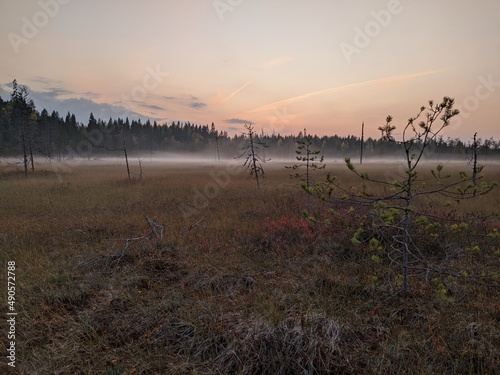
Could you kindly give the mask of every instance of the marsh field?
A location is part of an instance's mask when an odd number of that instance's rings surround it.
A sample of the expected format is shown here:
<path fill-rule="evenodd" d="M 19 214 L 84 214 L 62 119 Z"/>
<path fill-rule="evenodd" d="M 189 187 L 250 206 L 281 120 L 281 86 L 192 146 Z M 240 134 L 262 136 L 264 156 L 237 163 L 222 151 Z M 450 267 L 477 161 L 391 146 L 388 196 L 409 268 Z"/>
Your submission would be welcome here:
<path fill-rule="evenodd" d="M 402 294 L 394 242 L 385 242 L 370 229 L 371 215 L 310 197 L 289 176 L 288 163 L 264 163 L 266 175 L 260 192 L 247 172 L 237 163 L 192 163 L 142 162 L 142 177 L 137 162 L 131 162 L 132 180 L 128 180 L 124 162 L 86 161 L 59 169 L 40 164 L 28 177 L 11 165 L 0 164 L 0 255 L 2 267 L 2 312 L 7 311 L 7 262 L 15 261 L 16 365 L 11 374 L 449 374 L 499 374 L 500 355 L 500 278 L 499 189 L 467 201 L 449 201 L 438 196 L 419 198 L 414 204 L 430 215 L 424 227 L 416 225 L 415 244 L 434 269 L 409 268 L 410 292 Z M 327 172 L 337 176 L 346 187 L 363 185 L 342 163 L 328 163 L 326 170 L 314 172 L 315 181 L 324 181 Z M 356 167 L 378 177 L 402 173 L 399 163 L 369 163 Z M 484 179 L 500 181 L 500 163 L 490 162 L 485 164 Z M 454 176 L 471 166 L 456 162 L 443 168 Z M 434 165 L 421 165 L 420 174 L 430 184 L 437 183 L 430 173 Z M 367 195 L 384 194 L 383 188 L 368 186 Z M 6 369 L 7 353 L 4 349 L 2 368 Z M 2 329 L 2 342 L 8 343 L 6 331 Z"/>

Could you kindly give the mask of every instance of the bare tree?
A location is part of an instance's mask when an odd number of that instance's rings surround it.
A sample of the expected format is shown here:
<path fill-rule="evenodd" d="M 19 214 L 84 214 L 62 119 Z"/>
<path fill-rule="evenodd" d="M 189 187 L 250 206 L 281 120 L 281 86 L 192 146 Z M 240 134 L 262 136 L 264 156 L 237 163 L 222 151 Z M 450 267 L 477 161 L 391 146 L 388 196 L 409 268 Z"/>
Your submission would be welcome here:
<path fill-rule="evenodd" d="M 12 108 L 11 117 L 11 123 L 13 128 L 19 131 L 19 135 L 20 147 L 22 152 L 22 156 L 25 176 L 27 176 L 29 163 L 31 163 L 32 172 L 34 172 L 33 144 L 34 140 L 34 124 L 36 116 L 35 106 L 33 100 L 29 97 L 29 93 L 26 86 L 18 86 L 17 80 L 13 80 L 13 91 L 11 95 Z"/>
<path fill-rule="evenodd" d="M 362 123 L 361 137 L 360 146 L 360 163 L 361 165 L 363 161 L 363 157 L 364 139 L 364 120 Z"/>
<path fill-rule="evenodd" d="M 241 148 L 242 152 L 238 157 L 239 158 L 245 157 L 244 165 L 248 171 L 250 169 L 250 175 L 255 178 L 258 190 L 260 190 L 260 179 L 263 179 L 265 175 L 262 163 L 269 161 L 259 155 L 259 151 L 260 151 L 269 146 L 257 138 L 253 126 L 249 124 L 245 124 L 246 133 L 245 133 L 248 138 L 248 143 Z"/>
<path fill-rule="evenodd" d="M 144 179 L 143 178 L 142 162 L 143 161 L 139 158 L 138 157 L 139 168 L 140 174 L 139 172 L 140 180 Z"/>
<path fill-rule="evenodd" d="M 105 149 L 108 151 L 113 151 L 111 152 L 118 151 L 123 151 L 125 159 L 127 172 L 129 182 L 131 179 L 131 175 L 129 166 L 128 157 L 127 151 L 125 137 L 123 140 L 123 147 L 121 148 L 110 148 L 109 146 L 105 145 L 100 145 L 92 144 L 92 146 L 98 148 Z"/>
<path fill-rule="evenodd" d="M 216 160 L 220 162 L 219 142 L 219 136 L 218 132 L 215 128 L 215 125 L 212 121 L 211 130 L 211 131 L 215 138 L 216 144 L 216 154 L 217 152 Z"/>
<path fill-rule="evenodd" d="M 131 180 L 130 170 L 128 160 L 127 152 L 126 143 L 125 139 L 123 139 L 123 150 L 125 158 L 126 163 L 127 173 L 129 181 Z"/>

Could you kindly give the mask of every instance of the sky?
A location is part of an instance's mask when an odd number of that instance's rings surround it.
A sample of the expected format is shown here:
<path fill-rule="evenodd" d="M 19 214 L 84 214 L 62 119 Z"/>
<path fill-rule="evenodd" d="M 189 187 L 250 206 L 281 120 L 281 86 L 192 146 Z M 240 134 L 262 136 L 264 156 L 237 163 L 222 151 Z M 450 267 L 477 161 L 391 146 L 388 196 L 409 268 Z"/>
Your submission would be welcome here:
<path fill-rule="evenodd" d="M 392 115 L 396 138 L 400 137 L 406 121 L 431 99 L 438 103 L 444 96 L 453 97 L 460 112 L 442 136 L 470 140 L 476 131 L 479 138 L 500 138 L 500 0 L 490 0 L 248 0 L 0 0 L 0 98 L 9 99 L 13 79 L 28 87 L 38 109 L 57 110 L 63 117 L 69 110 L 85 125 L 91 112 L 98 118 L 140 118 L 158 122 L 187 121 L 198 124 L 211 124 L 232 134 L 241 132 L 245 123 L 253 123 L 257 132 L 295 134 L 305 128 L 310 133 L 321 135 L 360 136 L 361 122 L 365 122 L 365 137 L 380 137 L 377 127 L 384 125 L 387 115 Z"/>

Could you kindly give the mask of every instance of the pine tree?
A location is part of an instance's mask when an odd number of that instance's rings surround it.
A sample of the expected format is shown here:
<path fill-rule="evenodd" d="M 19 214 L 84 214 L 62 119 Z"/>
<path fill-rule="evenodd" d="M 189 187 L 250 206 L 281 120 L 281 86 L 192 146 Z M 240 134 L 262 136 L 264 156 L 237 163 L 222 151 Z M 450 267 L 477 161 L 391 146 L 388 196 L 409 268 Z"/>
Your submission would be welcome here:
<path fill-rule="evenodd" d="M 314 188 L 314 182 L 312 176 L 312 172 L 317 170 L 324 169 L 326 165 L 321 163 L 323 163 L 324 157 L 319 155 L 321 151 L 313 149 L 313 137 L 307 133 L 305 128 L 303 133 L 299 133 L 299 138 L 297 142 L 296 158 L 299 163 L 292 166 L 286 166 L 285 168 L 296 170 L 303 167 L 305 168 L 305 172 L 292 174 L 290 176 L 291 178 L 300 180 L 302 189 L 304 189 L 308 195 L 308 206 L 310 206 L 310 196 L 313 192 Z"/>
<path fill-rule="evenodd" d="M 22 156 L 25 176 L 28 174 L 28 165 L 31 161 L 31 168 L 34 173 L 34 166 L 33 147 L 35 130 L 34 126 L 37 116 L 33 100 L 29 96 L 29 92 L 26 86 L 18 86 L 17 80 L 13 80 L 13 91 L 11 95 L 11 103 L 12 107 L 11 116 L 11 126 L 18 131 L 19 135 L 20 147 L 22 152 Z"/>

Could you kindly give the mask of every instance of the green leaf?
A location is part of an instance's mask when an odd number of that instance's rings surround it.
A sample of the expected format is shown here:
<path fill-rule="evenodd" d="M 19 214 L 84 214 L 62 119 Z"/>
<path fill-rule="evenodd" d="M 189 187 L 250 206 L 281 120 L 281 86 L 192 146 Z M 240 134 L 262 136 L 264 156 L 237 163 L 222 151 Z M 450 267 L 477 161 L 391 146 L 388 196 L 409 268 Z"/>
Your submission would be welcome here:
<path fill-rule="evenodd" d="M 351 240 L 351 242 L 355 245 L 359 245 L 361 243 L 360 238 L 361 234 L 365 231 L 361 227 L 357 229 L 357 230 L 354 234 Z"/>

